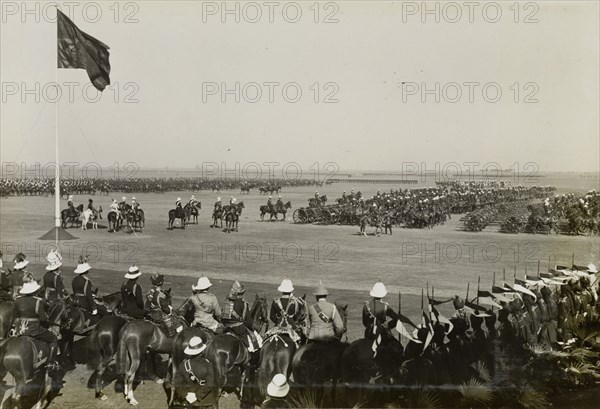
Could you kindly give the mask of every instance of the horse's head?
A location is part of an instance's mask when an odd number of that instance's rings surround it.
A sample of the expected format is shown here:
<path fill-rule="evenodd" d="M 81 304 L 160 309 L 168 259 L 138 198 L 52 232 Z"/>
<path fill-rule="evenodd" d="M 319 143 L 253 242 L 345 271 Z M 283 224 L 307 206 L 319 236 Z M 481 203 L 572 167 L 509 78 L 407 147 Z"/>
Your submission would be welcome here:
<path fill-rule="evenodd" d="M 83 210 L 83 204 L 81 204 L 77 206 L 76 209 L 78 212 L 82 212 Z"/>
<path fill-rule="evenodd" d="M 290 209 L 292 206 L 291 201 L 287 201 L 289 202 L 286 202 L 284 206 L 286 209 Z"/>

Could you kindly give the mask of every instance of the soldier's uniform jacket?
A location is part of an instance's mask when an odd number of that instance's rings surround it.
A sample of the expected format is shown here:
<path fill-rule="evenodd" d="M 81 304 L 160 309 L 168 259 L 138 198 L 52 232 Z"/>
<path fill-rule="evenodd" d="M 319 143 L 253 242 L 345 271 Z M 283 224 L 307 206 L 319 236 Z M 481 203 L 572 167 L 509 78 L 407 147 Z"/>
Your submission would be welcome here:
<path fill-rule="evenodd" d="M 220 210 L 222 208 L 222 204 L 221 201 L 216 201 L 218 202 L 215 202 L 214 206 L 214 210 Z"/>
<path fill-rule="evenodd" d="M 249 329 L 253 330 L 253 323 L 249 313 L 250 308 L 249 303 L 242 299 L 234 299 L 236 300 L 227 299 L 222 310 L 222 318 L 223 324 L 227 327 L 235 327 L 244 324 Z"/>
<path fill-rule="evenodd" d="M 284 205 L 281 199 L 278 199 L 275 205 L 276 208 L 283 208 Z"/>
<path fill-rule="evenodd" d="M 365 327 L 365 338 L 372 338 L 377 334 L 380 329 L 387 330 L 383 325 L 385 324 L 388 317 L 392 320 L 388 325 L 387 331 L 391 328 L 395 327 L 398 316 L 392 308 L 387 303 L 377 299 L 374 299 L 368 302 L 365 302 L 362 313 L 362 320 Z"/>
<path fill-rule="evenodd" d="M 76 301 L 81 308 L 88 311 L 88 312 L 92 312 L 96 307 L 93 296 L 93 289 L 92 284 L 87 275 L 81 274 L 75 277 L 72 282 L 72 287 L 75 297 Z"/>
<path fill-rule="evenodd" d="M 146 305 L 145 307 L 147 311 L 160 311 L 165 314 L 170 314 L 170 304 L 167 295 L 161 290 L 157 288 L 153 288 L 147 292 L 146 297 Z"/>
<path fill-rule="evenodd" d="M 12 277 L 11 279 L 12 273 L 11 271 L 6 272 L 2 271 L 0 275 L 0 300 L 5 299 L 12 299 Z"/>
<path fill-rule="evenodd" d="M 192 325 L 197 323 L 204 327 L 205 327 L 214 331 L 218 327 L 219 323 L 216 319 L 221 317 L 221 310 L 216 296 L 207 292 L 201 292 L 190 296 L 182 308 L 185 309 L 190 302 L 194 308 L 194 321 Z"/>
<path fill-rule="evenodd" d="M 143 318 L 144 314 L 144 303 L 142 289 L 140 285 L 134 280 L 128 280 L 121 286 L 122 300 L 122 306 L 121 311 L 126 314 L 134 318 Z"/>
<path fill-rule="evenodd" d="M 272 302 L 269 317 L 272 322 L 281 327 L 289 327 L 293 329 L 303 325 L 306 317 L 306 306 L 304 301 L 292 295 L 293 296 L 282 296 L 277 298 Z"/>
<path fill-rule="evenodd" d="M 122 201 L 118 203 L 118 208 L 119 210 L 123 211 L 125 210 L 127 206 L 127 202 L 126 201 Z"/>
<path fill-rule="evenodd" d="M 50 302 L 53 302 L 64 298 L 67 294 L 64 285 L 63 280 L 61 275 L 55 271 L 49 271 L 45 273 L 43 278 L 43 282 L 45 289 L 45 299 Z"/>
<path fill-rule="evenodd" d="M 311 340 L 328 341 L 337 340 L 341 337 L 343 330 L 343 322 L 334 304 L 328 302 L 323 298 L 316 303 L 308 308 L 308 312 L 306 322 L 308 330 L 308 339 Z"/>
<path fill-rule="evenodd" d="M 13 296 L 14 298 L 18 297 L 18 291 L 22 288 L 23 284 L 23 278 L 27 271 L 23 269 L 21 270 L 15 270 L 9 275 L 10 285 L 12 286 Z"/>
<path fill-rule="evenodd" d="M 19 323 L 16 328 L 22 328 L 20 335 L 25 335 L 35 337 L 46 333 L 47 329 L 41 326 L 40 322 L 47 322 L 48 318 L 46 314 L 45 303 L 43 299 L 39 297 L 31 295 L 26 295 L 17 298 L 13 305 L 13 311 L 15 323 Z"/>

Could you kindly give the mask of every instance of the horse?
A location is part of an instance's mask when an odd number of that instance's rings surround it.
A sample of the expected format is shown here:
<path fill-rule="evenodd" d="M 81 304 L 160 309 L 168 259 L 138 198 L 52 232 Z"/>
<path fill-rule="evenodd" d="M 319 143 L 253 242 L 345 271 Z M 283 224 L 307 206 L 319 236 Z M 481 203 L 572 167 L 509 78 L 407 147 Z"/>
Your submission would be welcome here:
<path fill-rule="evenodd" d="M 174 338 L 169 338 L 158 326 L 149 321 L 136 319 L 125 324 L 120 332 L 120 337 L 117 349 L 117 373 L 124 374 L 124 394 L 127 401 L 134 406 L 139 403 L 135 398 L 133 392 L 133 384 L 135 375 L 139 367 L 147 348 L 156 353 L 169 353 L 173 346 L 173 342 Z M 178 316 L 175 320 L 182 326 L 188 326 L 183 318 Z"/>
<path fill-rule="evenodd" d="M 225 216 L 226 227 L 222 230 L 229 233 L 235 227 L 235 231 L 238 232 L 238 227 L 239 217 L 244 209 L 244 205 L 243 201 L 239 203 L 235 206 L 235 211 L 228 210 L 230 211 L 225 211 L 224 218 Z M 225 210 L 227 206 L 223 209 Z"/>
<path fill-rule="evenodd" d="M 87 224 L 91 221 L 93 230 L 97 230 L 97 222 L 98 218 L 102 220 L 102 214 L 103 210 L 101 206 L 99 206 L 97 210 L 86 209 L 86 210 L 82 212 L 83 218 L 82 226 L 82 230 L 87 230 Z"/>
<path fill-rule="evenodd" d="M 40 409 L 51 388 L 52 380 L 46 370 L 45 361 L 49 354 L 49 348 L 47 344 L 27 336 L 9 337 L 0 344 L 0 379 L 3 379 L 8 372 L 15 378 L 15 387 L 11 396 L 12 403 L 11 407 L 21 408 L 21 399 L 28 379 L 35 379 L 31 384 L 36 385 L 42 384 L 42 388 L 38 395 L 38 398 L 34 407 Z M 38 382 L 40 374 L 44 378 L 42 382 Z M 0 405 L 4 408 L 4 400 Z"/>
<path fill-rule="evenodd" d="M 240 195 L 241 194 L 247 193 L 245 194 L 250 194 L 251 186 L 242 186 L 240 191 Z"/>
<path fill-rule="evenodd" d="M 169 210 L 168 215 L 169 220 L 168 225 L 168 230 L 174 230 L 174 225 L 175 219 L 180 219 L 180 223 L 181 229 L 185 229 L 185 219 L 189 219 L 191 211 L 189 208 L 183 209 L 177 208 Z"/>
<path fill-rule="evenodd" d="M 0 304 L 0 341 L 8 337 L 13 320 L 14 319 L 13 314 L 13 301 L 2 301 Z"/>
<path fill-rule="evenodd" d="M 269 325 L 269 321 L 267 304 L 267 300 L 265 295 L 261 295 L 255 294 L 255 300 L 252 305 L 250 311 L 250 317 L 252 317 L 253 324 L 253 328 L 262 336 L 267 332 Z"/>
<path fill-rule="evenodd" d="M 399 341 L 394 338 L 389 334 L 379 346 L 375 357 L 372 347 L 375 340 L 364 338 L 358 339 L 346 347 L 341 356 L 341 379 L 345 387 L 345 396 L 350 401 L 345 403 L 351 405 L 359 401 L 368 400 L 368 394 L 374 392 L 373 388 L 368 386 L 374 383 L 392 383 L 400 378 L 400 369 L 404 354 L 403 348 Z"/>
<path fill-rule="evenodd" d="M 163 386 L 168 398 L 167 403 L 169 408 L 176 407 L 184 407 L 199 401 L 202 407 L 210 406 L 217 407 L 219 392 L 215 365 L 206 358 L 204 354 L 188 357 L 182 352 L 189 344 L 190 339 L 194 336 L 200 336 L 206 344 L 209 340 L 211 335 L 199 328 L 187 328 L 176 335 L 174 340 L 166 376 Z M 187 399 L 193 394 L 194 401 L 190 403 Z"/>
<path fill-rule="evenodd" d="M 102 379 L 104 373 L 110 362 L 115 355 L 118 347 L 119 338 L 119 333 L 122 328 L 127 322 L 125 318 L 114 315 L 105 315 L 92 330 L 88 339 L 88 349 L 91 354 L 88 358 L 88 368 L 94 370 L 92 377 L 95 377 L 95 398 L 102 400 L 106 400 L 107 396 L 103 394 Z"/>
<path fill-rule="evenodd" d="M 217 227 L 217 220 L 219 220 L 221 221 L 220 228 L 224 227 L 223 226 L 223 215 L 224 213 L 223 208 L 219 208 L 214 210 L 213 213 L 212 218 L 213 216 L 213 224 L 209 227 L 214 228 L 212 227 Z"/>
<path fill-rule="evenodd" d="M 341 380 L 341 358 L 344 351 L 348 344 L 340 341 L 332 341 L 330 342 L 317 342 L 305 344 L 299 348 L 294 355 L 292 363 L 292 370 L 294 382 L 303 387 L 314 389 L 320 386 L 324 387 L 327 383 L 331 383 L 331 406 L 335 407 L 335 399 L 337 383 Z M 343 327 L 342 334 L 346 334 L 347 328 L 347 304 L 341 305 L 336 302 L 336 308 L 343 322 Z M 324 388 L 322 393 L 327 393 Z"/>
<path fill-rule="evenodd" d="M 279 373 L 286 375 L 289 379 L 292 369 L 292 360 L 296 350 L 296 345 L 290 336 L 285 333 L 278 333 L 265 340 L 260 351 L 260 365 L 258 371 L 258 377 L 257 381 L 258 385 L 257 391 L 258 395 L 258 400 L 265 399 L 267 386 L 275 375 Z"/>
<path fill-rule="evenodd" d="M 284 220 L 285 222 L 286 216 L 287 210 L 288 210 L 292 207 L 291 202 L 292 201 L 288 201 L 282 206 L 277 207 L 273 207 L 274 211 L 272 211 L 270 207 L 266 205 L 264 205 L 260 206 L 260 215 L 261 221 L 264 221 L 264 217 L 266 213 L 270 213 L 270 220 L 272 220 L 274 215 L 275 216 L 275 220 L 278 220 L 277 214 L 282 212 L 283 216 L 282 220 Z"/>
<path fill-rule="evenodd" d="M 74 215 L 70 208 L 61 210 L 61 225 L 63 228 L 67 228 L 67 220 L 71 223 L 72 228 L 74 223 L 80 223 L 79 218 L 83 210 L 83 204 L 79 204 L 74 210 Z"/>
<path fill-rule="evenodd" d="M 189 213 L 187 217 L 186 223 L 189 224 L 198 224 L 198 217 L 199 213 L 198 210 L 202 208 L 200 202 L 195 202 L 198 204 L 193 204 L 187 203 L 184 207 L 184 211 L 189 210 Z M 194 222 L 190 223 L 190 218 L 193 217 L 193 221 Z"/>
<path fill-rule="evenodd" d="M 112 211 L 111 211 L 107 214 L 108 226 L 109 232 L 113 232 L 118 230 L 120 228 L 119 224 L 121 217 L 121 216 L 120 212 Z"/>
<path fill-rule="evenodd" d="M 383 223 L 382 219 L 380 215 L 371 216 L 367 214 L 363 214 L 359 219 L 360 231 L 359 235 L 367 236 L 366 231 L 366 226 L 369 225 L 372 227 L 375 227 L 375 234 L 378 238 L 380 236 L 383 230 Z"/>

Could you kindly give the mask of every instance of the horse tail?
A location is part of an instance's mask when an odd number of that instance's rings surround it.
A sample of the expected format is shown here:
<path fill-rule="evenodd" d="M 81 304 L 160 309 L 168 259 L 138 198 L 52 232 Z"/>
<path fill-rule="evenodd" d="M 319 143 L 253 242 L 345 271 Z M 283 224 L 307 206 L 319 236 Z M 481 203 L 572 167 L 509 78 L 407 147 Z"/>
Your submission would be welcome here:
<path fill-rule="evenodd" d="M 116 369 L 118 374 L 126 374 L 129 369 L 131 365 L 131 361 L 128 349 L 127 342 L 127 337 L 122 337 L 118 344 L 116 360 Z"/>

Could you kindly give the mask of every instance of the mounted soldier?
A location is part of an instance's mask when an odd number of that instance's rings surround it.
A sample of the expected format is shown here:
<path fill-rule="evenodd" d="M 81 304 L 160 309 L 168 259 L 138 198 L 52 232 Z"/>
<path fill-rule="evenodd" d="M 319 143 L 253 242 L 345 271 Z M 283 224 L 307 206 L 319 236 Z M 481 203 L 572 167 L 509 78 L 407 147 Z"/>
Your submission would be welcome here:
<path fill-rule="evenodd" d="M 375 347 L 383 343 L 388 339 L 393 337 L 390 331 L 393 328 L 395 328 L 398 317 L 397 313 L 382 299 L 388 294 L 385 285 L 381 282 L 376 282 L 370 292 L 371 300 L 364 303 L 362 314 L 362 320 L 365 327 L 364 338 L 375 340 Z M 388 323 L 388 318 L 392 319 Z"/>
<path fill-rule="evenodd" d="M 132 197 L 131 202 L 131 206 L 134 211 L 137 212 L 140 207 L 141 207 L 139 203 L 135 197 Z"/>
<path fill-rule="evenodd" d="M 73 195 L 69 195 L 68 198 L 67 203 L 67 207 L 69 210 L 70 216 L 72 217 L 76 217 L 76 212 L 75 207 L 73 201 L 74 200 Z"/>
<path fill-rule="evenodd" d="M 194 315 L 194 319 L 191 326 L 199 326 L 218 334 L 223 332 L 223 324 L 220 322 L 221 318 L 221 310 L 216 296 L 208 292 L 209 288 L 213 285 L 207 277 L 203 276 L 198 279 L 197 285 L 192 285 L 193 295 L 188 298 L 180 308 L 180 312 L 185 313 L 190 305 L 193 307 Z"/>
<path fill-rule="evenodd" d="M 13 301 L 12 292 L 12 284 L 10 278 L 11 272 L 9 269 L 8 274 L 3 268 L 2 252 L 0 250 L 0 301 Z"/>
<path fill-rule="evenodd" d="M 20 297 L 16 298 L 13 307 L 14 320 L 17 334 L 34 338 L 48 344 L 49 348 L 49 352 L 47 368 L 52 371 L 58 370 L 59 368 L 56 358 L 58 350 L 57 337 L 48 329 L 44 327 L 49 325 L 48 318 L 46 313 L 44 300 L 36 294 L 41 288 L 39 284 L 31 278 L 31 281 L 24 283 L 22 287 L 19 291 Z"/>
<path fill-rule="evenodd" d="M 277 290 L 283 295 L 274 299 L 272 303 L 269 318 L 276 326 L 288 329 L 296 332 L 299 336 L 303 336 L 303 328 L 305 324 L 306 314 L 306 306 L 303 300 L 293 295 L 294 288 L 292 281 L 288 279 L 284 279 Z"/>
<path fill-rule="evenodd" d="M 243 297 L 246 291 L 245 287 L 236 280 L 233 284 L 225 303 L 222 312 L 222 321 L 226 332 L 230 331 L 238 335 L 242 342 L 250 352 L 257 352 L 262 346 L 262 340 L 260 336 L 253 327 L 253 321 L 250 315 L 250 307 L 249 303 L 245 301 Z"/>
<path fill-rule="evenodd" d="M 121 312 L 135 319 L 142 319 L 144 316 L 144 309 L 143 292 L 141 286 L 137 283 L 137 279 L 142 275 L 137 266 L 131 266 L 128 271 L 124 276 L 127 280 L 121 287 L 122 299 L 122 303 Z"/>
<path fill-rule="evenodd" d="M 43 278 L 43 282 L 45 290 L 44 297 L 47 302 L 52 304 L 58 301 L 61 301 L 68 297 L 68 293 L 65 289 L 60 267 L 62 266 L 62 256 L 56 251 L 50 251 L 46 258 L 48 265 L 46 268 L 46 272 Z"/>
<path fill-rule="evenodd" d="M 275 212 L 275 208 L 272 202 L 272 196 L 269 196 L 266 204 L 269 209 L 270 214 Z"/>
<path fill-rule="evenodd" d="M 222 206 L 221 199 L 220 197 L 217 197 L 217 200 L 214 205 L 214 212 L 216 212 L 222 210 Z"/>
<path fill-rule="evenodd" d="M 122 201 L 118 203 L 118 208 L 123 214 L 127 209 L 127 207 L 128 205 L 126 201 L 126 197 L 124 196 L 122 196 Z"/>
<path fill-rule="evenodd" d="M 20 252 L 21 253 L 16 254 L 13 260 L 14 264 L 13 272 L 10 274 L 10 278 L 12 287 L 12 292 L 13 298 L 16 298 L 23 284 L 23 279 L 26 274 L 29 274 L 25 268 L 29 263 L 24 253 Z"/>
<path fill-rule="evenodd" d="M 329 294 L 328 290 L 320 283 L 314 293 L 317 302 L 309 307 L 306 317 L 306 325 L 308 333 L 307 337 L 309 343 L 314 342 L 324 342 L 339 341 L 344 331 L 342 319 L 335 305 L 328 302 L 326 298 Z"/>
<path fill-rule="evenodd" d="M 173 321 L 170 316 L 172 311 L 172 308 L 169 295 L 161 288 L 164 283 L 164 276 L 157 272 L 153 272 L 151 278 L 152 289 L 149 290 L 146 294 L 145 315 L 161 327 L 168 336 L 175 335 L 176 331 L 173 327 Z"/>
<path fill-rule="evenodd" d="M 95 213 L 96 211 L 96 210 L 93 204 L 93 199 L 90 199 L 89 198 L 88 203 L 87 209 L 88 209 Z"/>
<path fill-rule="evenodd" d="M 279 194 L 278 199 L 275 205 L 275 209 L 278 210 L 282 210 L 284 207 L 284 203 L 283 203 L 281 195 L 280 196 Z"/>
<path fill-rule="evenodd" d="M 72 280 L 72 287 L 76 303 L 84 314 L 86 321 L 93 325 L 99 321 L 98 310 L 98 306 L 94 299 L 94 290 L 91 282 L 87 274 L 91 269 L 86 256 L 80 256 L 77 267 L 73 272 L 78 275 Z"/>

